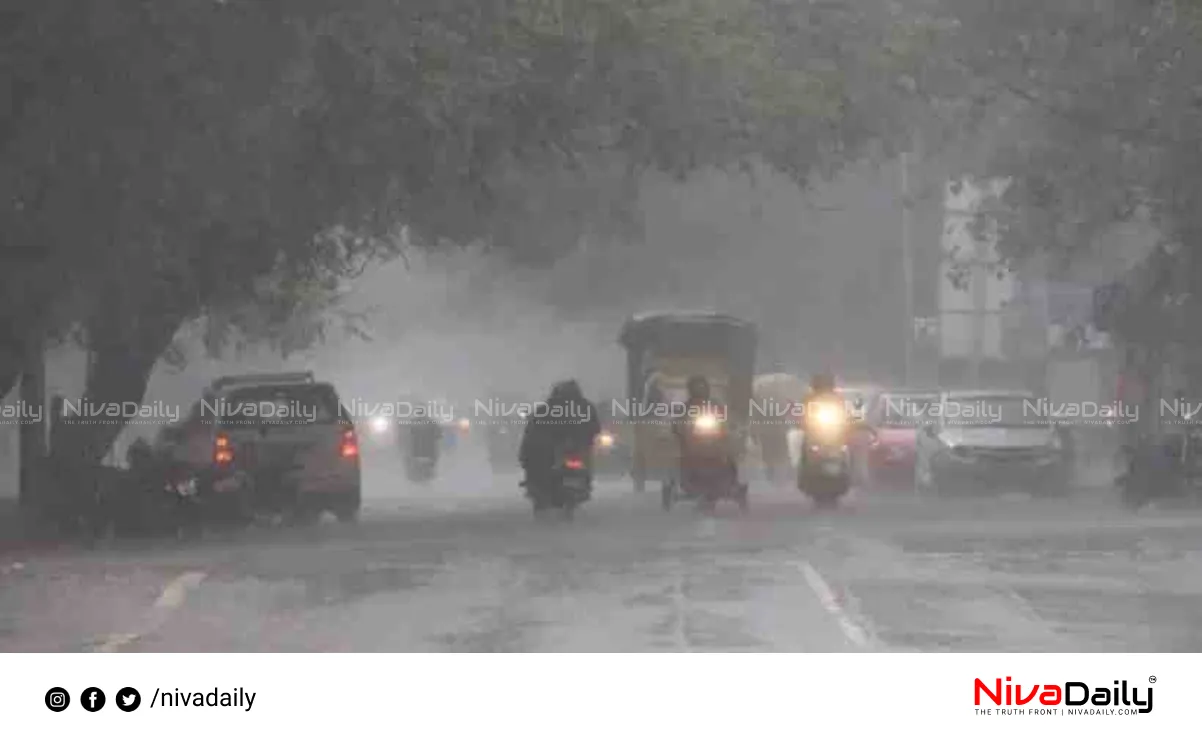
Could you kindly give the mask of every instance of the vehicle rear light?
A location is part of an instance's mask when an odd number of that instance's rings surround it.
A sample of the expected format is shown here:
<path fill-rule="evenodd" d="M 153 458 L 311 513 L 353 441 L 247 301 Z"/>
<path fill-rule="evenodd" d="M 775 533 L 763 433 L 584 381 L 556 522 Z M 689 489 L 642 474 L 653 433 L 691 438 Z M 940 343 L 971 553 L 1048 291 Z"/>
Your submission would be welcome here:
<path fill-rule="evenodd" d="M 353 428 L 347 428 L 343 431 L 340 449 L 341 456 L 345 458 L 356 458 L 359 454 L 359 448 L 356 434 Z"/>
<path fill-rule="evenodd" d="M 567 458 L 564 463 L 564 464 L 567 469 L 578 470 L 584 469 L 584 463 L 582 459 L 578 458 Z"/>
<path fill-rule="evenodd" d="M 214 444 L 214 452 L 213 457 L 215 463 L 224 465 L 232 463 L 234 458 L 234 454 L 229 437 L 224 434 L 219 434 L 215 437 Z"/>

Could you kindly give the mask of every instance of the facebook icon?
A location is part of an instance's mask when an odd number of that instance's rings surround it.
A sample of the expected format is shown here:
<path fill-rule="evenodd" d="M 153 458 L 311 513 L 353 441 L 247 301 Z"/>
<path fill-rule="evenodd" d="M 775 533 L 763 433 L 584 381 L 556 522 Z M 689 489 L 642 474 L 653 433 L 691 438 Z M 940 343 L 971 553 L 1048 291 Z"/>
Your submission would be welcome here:
<path fill-rule="evenodd" d="M 100 689 L 96 687 L 90 687 L 85 689 L 81 696 L 81 702 L 83 707 L 90 712 L 96 712 L 103 708 L 106 702 L 106 698 L 104 692 Z"/>

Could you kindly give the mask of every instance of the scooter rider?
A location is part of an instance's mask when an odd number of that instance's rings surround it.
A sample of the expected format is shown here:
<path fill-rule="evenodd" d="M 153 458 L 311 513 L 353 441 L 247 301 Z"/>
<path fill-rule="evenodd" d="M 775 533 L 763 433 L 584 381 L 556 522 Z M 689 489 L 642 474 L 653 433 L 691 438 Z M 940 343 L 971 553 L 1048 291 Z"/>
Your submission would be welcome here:
<path fill-rule="evenodd" d="M 823 372 L 814 375 L 811 379 L 810 389 L 803 400 L 801 428 L 802 436 L 802 455 L 799 462 L 804 466 L 808 445 L 816 433 L 832 430 L 831 426 L 845 428 L 848 421 L 846 401 L 837 389 L 834 375 L 827 372 Z"/>
<path fill-rule="evenodd" d="M 411 459 L 429 458 L 434 460 L 438 459 L 440 446 L 444 435 L 442 426 L 432 418 L 429 412 L 424 408 L 416 408 L 415 413 L 415 418 L 408 436 L 406 456 Z"/>
<path fill-rule="evenodd" d="M 846 402 L 842 395 L 837 391 L 834 375 L 826 372 L 814 374 L 811 379 L 810 388 L 803 402 L 802 432 L 807 435 L 816 426 L 823 424 L 822 415 L 827 405 L 836 406 L 838 413 L 846 417 Z"/>
<path fill-rule="evenodd" d="M 545 481 L 555 464 L 554 458 L 558 447 L 565 445 L 569 448 L 591 453 L 594 441 L 601 431 L 599 413 L 595 405 L 585 397 L 578 383 L 574 380 L 566 380 L 555 384 L 547 400 L 528 419 L 520 446 L 519 461 L 526 475 L 525 484 L 537 484 Z"/>

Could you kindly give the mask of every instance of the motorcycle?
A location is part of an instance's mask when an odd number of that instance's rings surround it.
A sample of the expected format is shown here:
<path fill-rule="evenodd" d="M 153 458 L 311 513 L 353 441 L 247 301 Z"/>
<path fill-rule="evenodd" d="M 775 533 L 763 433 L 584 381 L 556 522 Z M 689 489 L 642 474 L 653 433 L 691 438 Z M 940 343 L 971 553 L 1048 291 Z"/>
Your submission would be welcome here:
<path fill-rule="evenodd" d="M 801 454 L 798 470 L 798 489 L 822 506 L 829 506 L 834 504 L 849 491 L 852 483 L 852 460 L 849 439 L 851 424 L 844 410 L 838 404 L 826 403 L 817 407 L 803 437 Z"/>
<path fill-rule="evenodd" d="M 430 482 L 436 477 L 439 460 L 439 452 L 442 435 L 441 428 L 431 420 L 420 425 L 412 426 L 402 439 L 403 447 L 403 457 L 407 479 L 411 482 L 420 483 Z"/>
<path fill-rule="evenodd" d="M 1198 505 L 1202 500 L 1202 466 L 1199 462 L 1199 454 L 1202 450 L 1202 435 L 1194 431 L 1190 432 L 1144 437 L 1135 445 L 1125 445 L 1119 450 L 1125 461 L 1125 469 L 1115 479 L 1115 484 L 1119 487 L 1123 504 L 1130 508 L 1137 509 L 1154 502 Z"/>
<path fill-rule="evenodd" d="M 426 483 L 432 481 L 437 473 L 437 458 L 432 456 L 409 455 L 405 459 L 406 476 L 410 482 L 419 483 Z"/>
<path fill-rule="evenodd" d="M 163 519 L 171 532 L 179 538 L 196 537 L 202 535 L 204 522 L 204 506 L 200 496 L 200 488 L 198 478 L 180 473 L 172 473 L 163 485 L 163 498 L 162 502 Z"/>
<path fill-rule="evenodd" d="M 571 520 L 577 508 L 591 498 L 591 468 L 588 453 L 565 448 L 561 448 L 556 454 L 554 464 L 547 475 L 545 482 L 537 484 L 525 480 L 521 484 L 526 490 L 527 498 L 531 501 L 536 518 L 554 510 L 559 510 L 566 520 Z"/>
<path fill-rule="evenodd" d="M 733 500 L 744 514 L 749 510 L 748 485 L 738 482 L 737 467 L 731 454 L 729 433 L 725 423 L 712 414 L 703 414 L 690 422 L 682 435 L 682 454 L 678 479 L 667 480 L 661 487 L 661 504 L 665 511 L 671 510 L 677 500 L 694 500 L 703 512 L 712 513 L 720 500 Z"/>

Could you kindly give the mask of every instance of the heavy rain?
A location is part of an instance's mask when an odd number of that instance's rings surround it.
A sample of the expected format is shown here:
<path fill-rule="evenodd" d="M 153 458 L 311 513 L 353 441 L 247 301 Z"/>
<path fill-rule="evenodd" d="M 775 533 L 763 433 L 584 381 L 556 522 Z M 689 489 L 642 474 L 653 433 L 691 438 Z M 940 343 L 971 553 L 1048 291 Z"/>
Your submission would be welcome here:
<path fill-rule="evenodd" d="M 1192 1 L 744 0 L 472 0 L 95 3 L 13 0 L 4 11 L 0 183 L 0 652 L 1040 652 L 1202 651 L 1202 436 L 1202 342 L 1192 245 L 1202 238 L 1197 70 L 1202 69 L 1202 7 Z"/>

